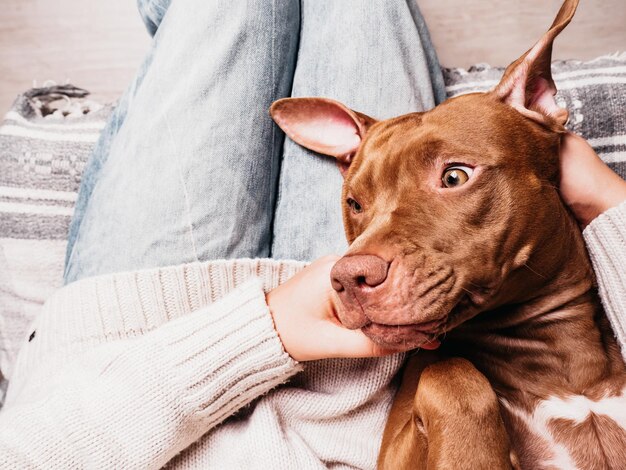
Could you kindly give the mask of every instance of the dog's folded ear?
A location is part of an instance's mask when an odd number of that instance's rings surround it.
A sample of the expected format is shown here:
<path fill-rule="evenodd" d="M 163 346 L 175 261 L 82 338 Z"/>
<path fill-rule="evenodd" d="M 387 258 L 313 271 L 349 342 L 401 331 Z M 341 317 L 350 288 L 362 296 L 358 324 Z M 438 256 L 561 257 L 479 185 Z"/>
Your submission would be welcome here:
<path fill-rule="evenodd" d="M 557 90 L 551 74 L 552 47 L 554 40 L 570 22 L 578 6 L 579 0 L 565 0 L 558 13 L 551 27 L 533 47 L 513 63 L 508 66 L 501 81 L 490 93 L 494 97 L 510 105 L 527 117 L 534 120 L 555 131 L 563 132 L 568 116 L 568 111 L 557 106 L 554 96 Z"/>
<path fill-rule="evenodd" d="M 339 102 L 325 98 L 284 98 L 273 103 L 270 109 L 271 116 L 278 125 L 292 140 L 309 149 L 322 154 L 336 157 L 342 171 L 346 170 L 358 148 L 368 128 L 376 122 L 373 118 L 354 111 Z"/>

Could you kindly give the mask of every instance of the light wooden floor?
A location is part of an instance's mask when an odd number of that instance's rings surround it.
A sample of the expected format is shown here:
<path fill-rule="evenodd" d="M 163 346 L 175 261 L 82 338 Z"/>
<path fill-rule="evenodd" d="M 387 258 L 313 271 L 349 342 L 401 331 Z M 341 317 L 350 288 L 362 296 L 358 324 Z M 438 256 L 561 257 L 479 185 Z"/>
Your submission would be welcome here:
<path fill-rule="evenodd" d="M 1 0 L 0 15 L 0 114 L 8 107 L 17 93 L 31 86 L 35 79 L 40 85 L 44 80 L 69 81 L 93 92 L 94 98 L 103 101 L 112 100 L 120 94 L 132 76 L 149 44 L 149 39 L 137 14 L 134 0 Z M 494 65 L 505 65 L 529 47 L 549 25 L 560 4 L 560 0 L 418 0 L 431 31 L 441 62 L 445 65 L 467 66 L 477 62 L 488 62 Z M 557 41 L 554 57 L 588 59 L 605 53 L 626 50 L 626 0 L 581 0 L 581 5 L 573 23 Z"/>

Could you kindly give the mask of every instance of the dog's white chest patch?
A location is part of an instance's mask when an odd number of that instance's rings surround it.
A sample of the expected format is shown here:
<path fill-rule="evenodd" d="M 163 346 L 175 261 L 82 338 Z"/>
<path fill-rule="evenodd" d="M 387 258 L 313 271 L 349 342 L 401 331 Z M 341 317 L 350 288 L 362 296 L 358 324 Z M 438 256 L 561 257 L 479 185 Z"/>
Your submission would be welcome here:
<path fill-rule="evenodd" d="M 531 414 L 512 405 L 506 399 L 501 399 L 502 405 L 513 415 L 522 421 L 531 432 L 545 443 L 552 452 L 551 456 L 538 463 L 543 468 L 575 469 L 579 468 L 572 456 L 570 449 L 565 445 L 558 442 L 549 425 L 556 420 L 566 420 L 571 422 L 573 426 L 583 423 L 592 415 L 605 416 L 609 418 L 626 431 L 626 389 L 624 389 L 619 396 L 608 396 L 596 402 L 583 395 L 573 395 L 565 398 L 551 397 L 540 402 Z M 589 445 L 595 444 L 589 441 Z"/>

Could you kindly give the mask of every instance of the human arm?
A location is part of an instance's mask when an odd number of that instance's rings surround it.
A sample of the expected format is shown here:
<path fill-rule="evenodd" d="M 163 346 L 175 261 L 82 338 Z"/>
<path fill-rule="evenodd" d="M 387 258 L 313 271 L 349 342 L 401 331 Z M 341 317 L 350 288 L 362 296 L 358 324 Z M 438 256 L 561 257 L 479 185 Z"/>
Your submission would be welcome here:
<path fill-rule="evenodd" d="M 596 276 L 599 294 L 606 314 L 610 321 L 614 332 L 620 344 L 623 356 L 626 361 L 626 201 L 622 201 L 598 216 L 586 227 L 583 233 Z"/>
<path fill-rule="evenodd" d="M 573 134 L 566 134 L 563 139 L 561 155 L 561 195 L 580 223 L 597 279 L 598 289 L 606 314 L 610 321 L 626 361 L 626 182 L 601 161 L 588 143 L 580 137 Z"/>
<path fill-rule="evenodd" d="M 0 414 L 0 468 L 160 468 L 177 454 L 236 411 L 302 369 L 284 350 L 275 330 L 265 302 L 263 289 L 257 280 L 244 284 L 216 303 L 166 323 L 137 339 L 131 337 L 104 343 L 70 360 L 50 377 L 39 374 L 41 368 L 34 368 L 27 384 Z M 38 394 L 36 388 L 47 381 L 46 390 Z M 51 359 L 50 368 L 57 362 Z"/>
<path fill-rule="evenodd" d="M 561 148 L 561 174 L 560 191 L 565 203 L 569 206 L 582 228 L 587 227 L 596 217 L 626 200 L 626 182 L 621 178 L 604 163 L 585 139 L 573 133 L 568 133 L 563 136 Z"/>
<path fill-rule="evenodd" d="M 339 257 L 331 255 L 319 259 L 285 283 L 272 290 L 267 296 L 267 301 L 279 335 L 287 352 L 296 360 L 303 361 L 331 358 L 352 357 L 376 357 L 390 354 L 396 351 L 383 349 L 371 340 L 360 330 L 349 330 L 340 323 L 336 312 L 343 307 L 341 302 L 330 282 L 330 272 Z"/>
<path fill-rule="evenodd" d="M 285 351 L 278 335 L 291 338 L 291 354 L 302 359 L 305 352 L 310 358 L 364 356 L 375 352 L 361 332 L 344 330 L 335 322 L 330 300 L 320 300 L 332 291 L 329 274 L 335 258 L 327 257 L 303 269 L 302 263 L 255 260 L 223 261 L 117 274 L 83 280 L 65 287 L 49 300 L 34 327 L 36 334 L 31 343 L 25 343 L 9 391 L 9 400 L 0 414 L 0 468 L 92 466 L 96 467 L 157 468 L 235 412 L 302 369 Z M 272 299 L 275 320 L 282 325 L 286 321 L 293 327 L 290 333 L 276 332 L 265 297 Z M 207 306 L 201 298 L 222 300 Z M 282 299 L 278 308 L 274 299 Z"/>

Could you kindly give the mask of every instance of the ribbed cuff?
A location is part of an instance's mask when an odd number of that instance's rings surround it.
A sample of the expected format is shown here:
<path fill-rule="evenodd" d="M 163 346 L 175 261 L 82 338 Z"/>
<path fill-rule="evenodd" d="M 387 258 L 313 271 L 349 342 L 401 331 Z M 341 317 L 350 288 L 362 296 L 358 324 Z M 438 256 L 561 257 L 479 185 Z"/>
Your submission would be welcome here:
<path fill-rule="evenodd" d="M 586 228 L 583 233 L 596 275 L 598 284 L 598 288 L 606 314 L 610 321 L 621 348 L 622 354 L 626 361 L 626 201 L 610 209 L 593 220 Z"/>
<path fill-rule="evenodd" d="M 253 278 L 259 278 L 263 291 L 267 292 L 284 282 L 307 265 L 303 262 L 266 259 L 237 259 L 233 260 L 220 260 L 113 274 L 89 278 L 69 284 L 51 296 L 29 330 L 29 338 L 25 338 L 9 379 L 13 385 L 9 389 L 6 399 L 7 403 L 11 400 L 13 390 L 17 390 L 20 384 L 27 380 L 32 371 L 44 360 L 50 362 L 51 358 L 74 357 L 108 342 L 141 337 L 147 333 L 160 328 L 166 323 L 191 314 L 205 308 Z"/>
<path fill-rule="evenodd" d="M 246 283 L 232 292 L 226 297 L 207 308 L 175 321 L 170 328 L 164 346 L 172 371 L 183 386 L 181 399 L 209 421 L 205 426 L 212 427 L 241 407 L 279 384 L 286 382 L 288 378 L 301 370 L 301 366 L 285 351 L 274 326 L 260 281 L 256 279 Z"/>
<path fill-rule="evenodd" d="M 42 392 L 46 399 L 27 401 L 22 408 L 8 406 L 3 421 L 17 437 L 0 431 L 0 453 L 9 451 L 20 468 L 73 468 L 80 462 L 89 468 L 161 468 L 175 456 L 232 414 L 301 370 L 301 366 L 285 352 L 273 325 L 260 279 L 255 279 L 245 283 L 220 301 L 172 321 L 137 339 L 126 339 L 103 344 L 78 361 L 72 361 L 60 372 L 66 376 L 63 383 L 51 379 L 51 388 Z"/>
<path fill-rule="evenodd" d="M 23 351 L 18 360 L 21 369 L 29 370 L 32 365 L 50 354 L 69 349 L 76 352 L 81 349 L 88 350 L 101 343 L 113 340 L 138 337 L 168 322 L 203 308 L 226 296 L 234 289 L 251 279 L 257 278 L 266 292 L 283 283 L 304 267 L 307 263 L 266 259 L 239 259 L 235 260 L 221 260 L 106 275 L 85 279 L 68 285 L 56 292 L 46 303 L 30 331 L 37 331 L 32 342 L 25 343 L 22 349 L 28 348 L 28 355 Z"/>

